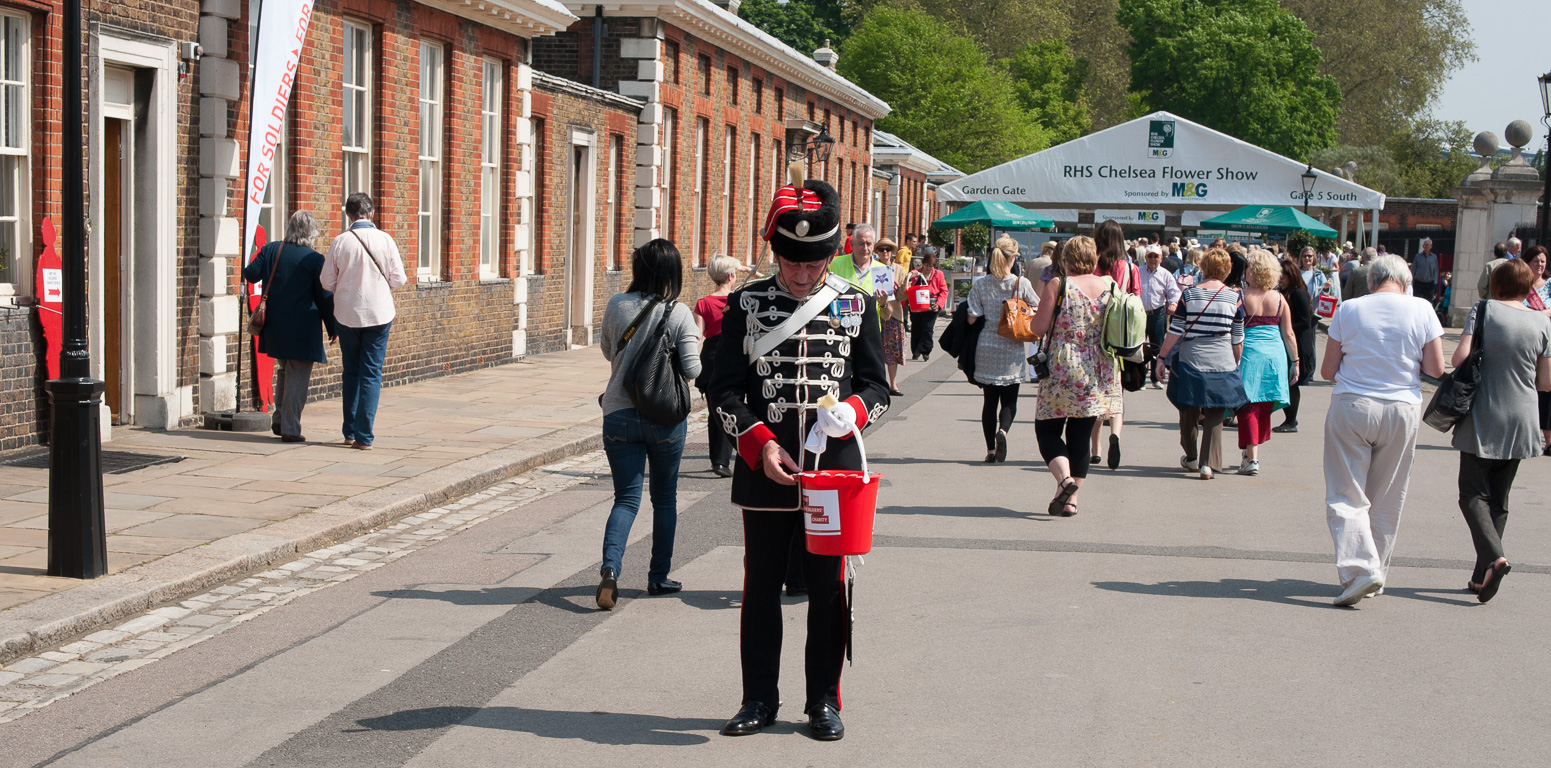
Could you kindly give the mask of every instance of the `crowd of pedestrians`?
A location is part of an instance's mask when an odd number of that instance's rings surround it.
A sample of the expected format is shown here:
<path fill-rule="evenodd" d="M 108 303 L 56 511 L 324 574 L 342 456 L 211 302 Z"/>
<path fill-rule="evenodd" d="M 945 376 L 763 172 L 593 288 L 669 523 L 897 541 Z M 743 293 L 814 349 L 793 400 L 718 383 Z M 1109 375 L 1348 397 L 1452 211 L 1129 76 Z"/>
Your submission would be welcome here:
<path fill-rule="evenodd" d="M 982 331 L 970 379 L 984 390 L 982 424 L 989 462 L 1005 461 L 1017 393 L 1029 374 L 1008 359 L 1029 349 L 1040 364 L 1034 418 L 1038 450 L 1056 485 L 1047 510 L 1053 516 L 1075 516 L 1089 465 L 1099 463 L 1099 429 L 1111 422 L 1109 467 L 1117 467 L 1125 390 L 1120 373 L 1126 365 L 1105 342 L 1105 327 L 1115 295 L 1138 291 L 1146 321 L 1152 387 L 1167 384 L 1167 398 L 1179 413 L 1182 469 L 1208 480 L 1230 467 L 1240 475 L 1257 475 L 1271 434 L 1298 432 L 1301 391 L 1318 374 L 1334 386 L 1323 434 L 1326 514 L 1341 588 L 1336 605 L 1351 605 L 1383 591 L 1409 481 L 1423 405 L 1422 378 L 1444 376 L 1440 313 L 1448 300 L 1450 278 L 1426 239 L 1410 262 L 1374 246 L 1321 253 L 1312 246 L 1284 256 L 1278 248 L 1188 242 L 1124 241 L 1118 224 L 1100 221 L 1093 236 L 1043 244 L 1039 259 L 1025 264 L 1035 302 L 1021 296 L 1025 286 L 1006 262 L 1018 245 L 1006 238 L 990 250 L 987 275 L 977 279 L 969 295 L 969 315 L 991 327 L 1007 299 L 1021 298 L 1036 307 L 1033 326 L 1041 341 L 1031 347 Z M 1481 278 L 1491 298 L 1471 310 L 1453 365 L 1482 349 L 1481 393 L 1471 414 L 1454 428 L 1453 445 L 1460 451 L 1459 502 L 1478 555 L 1467 585 L 1485 603 L 1512 567 L 1502 550 L 1509 492 L 1519 461 L 1549 451 L 1551 414 L 1551 283 L 1547 279 L 1547 251 L 1504 242 Z M 1316 305 L 1323 296 L 1333 306 L 1323 360 L 1316 360 Z M 1235 467 L 1223 460 L 1223 427 L 1236 426 L 1241 456 Z M 1283 411 L 1282 424 L 1272 427 L 1275 411 Z"/>

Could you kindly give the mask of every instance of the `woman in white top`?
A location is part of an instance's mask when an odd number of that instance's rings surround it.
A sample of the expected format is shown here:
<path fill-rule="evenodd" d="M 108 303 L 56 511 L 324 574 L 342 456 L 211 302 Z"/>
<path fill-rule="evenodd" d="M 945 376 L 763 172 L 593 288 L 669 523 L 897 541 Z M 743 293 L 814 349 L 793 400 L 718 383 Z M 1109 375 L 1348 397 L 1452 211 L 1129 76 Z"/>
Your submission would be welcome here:
<path fill-rule="evenodd" d="M 1029 281 L 1010 272 L 1018 254 L 1018 244 L 1011 237 L 1002 236 L 992 249 L 988 264 L 988 274 L 976 279 L 968 297 L 968 312 L 971 324 L 983 323 L 976 346 L 974 379 L 983 389 L 982 425 L 987 449 L 986 463 L 1005 461 L 1007 452 L 1007 433 L 1013 424 L 1026 358 L 1024 342 L 1004 337 L 997 332 L 1006 299 L 1018 298 L 1032 307 L 1039 302 Z"/>
<path fill-rule="evenodd" d="M 1348 607 L 1383 588 L 1411 471 L 1421 404 L 1421 373 L 1436 377 L 1443 374 L 1442 328 L 1429 301 L 1406 294 L 1412 278 L 1404 260 L 1394 255 L 1383 255 L 1372 261 L 1366 276 L 1371 293 L 1343 302 L 1330 322 L 1329 338 L 1320 371 L 1323 378 L 1335 383 L 1324 429 L 1324 464 L 1327 517 L 1336 552 L 1336 564 L 1343 591 L 1334 604 Z"/>

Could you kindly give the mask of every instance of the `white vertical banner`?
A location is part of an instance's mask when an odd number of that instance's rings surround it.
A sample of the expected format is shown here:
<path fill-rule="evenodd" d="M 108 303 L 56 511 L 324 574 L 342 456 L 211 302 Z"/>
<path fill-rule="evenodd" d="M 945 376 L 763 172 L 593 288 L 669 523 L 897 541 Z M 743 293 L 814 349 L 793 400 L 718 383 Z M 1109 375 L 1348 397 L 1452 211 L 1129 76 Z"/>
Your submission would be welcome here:
<path fill-rule="evenodd" d="M 250 122 L 244 194 L 243 238 L 241 246 L 241 264 L 246 265 L 250 259 L 260 211 L 270 182 L 276 173 L 273 165 L 285 122 L 286 113 L 313 11 L 313 0 L 263 0 L 259 10 L 252 60 L 249 105 Z M 279 233 L 269 233 L 269 238 L 276 238 Z"/>

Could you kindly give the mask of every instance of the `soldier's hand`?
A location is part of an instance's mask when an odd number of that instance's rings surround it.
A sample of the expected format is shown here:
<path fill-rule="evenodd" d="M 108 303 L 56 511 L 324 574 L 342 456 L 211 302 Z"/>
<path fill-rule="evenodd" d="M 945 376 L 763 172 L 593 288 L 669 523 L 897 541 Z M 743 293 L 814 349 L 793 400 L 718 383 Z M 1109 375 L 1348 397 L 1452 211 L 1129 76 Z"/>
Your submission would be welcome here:
<path fill-rule="evenodd" d="M 788 453 L 775 440 L 769 440 L 762 449 L 762 462 L 764 471 L 768 478 L 779 484 L 786 485 L 796 485 L 796 478 L 785 470 L 789 468 L 792 473 L 800 472 L 800 468 Z"/>

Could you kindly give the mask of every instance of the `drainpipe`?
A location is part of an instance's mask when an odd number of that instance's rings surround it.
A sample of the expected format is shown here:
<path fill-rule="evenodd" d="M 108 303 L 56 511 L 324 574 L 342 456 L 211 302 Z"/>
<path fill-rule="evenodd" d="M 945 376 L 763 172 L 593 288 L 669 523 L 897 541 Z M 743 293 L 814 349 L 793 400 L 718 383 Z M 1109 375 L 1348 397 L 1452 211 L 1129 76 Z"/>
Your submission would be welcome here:
<path fill-rule="evenodd" d="M 592 87 L 601 89 L 601 47 L 605 31 L 604 26 L 602 4 L 595 6 L 593 32 Z"/>

